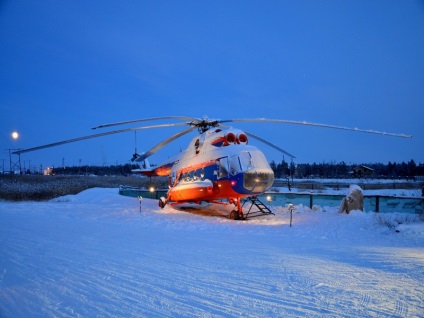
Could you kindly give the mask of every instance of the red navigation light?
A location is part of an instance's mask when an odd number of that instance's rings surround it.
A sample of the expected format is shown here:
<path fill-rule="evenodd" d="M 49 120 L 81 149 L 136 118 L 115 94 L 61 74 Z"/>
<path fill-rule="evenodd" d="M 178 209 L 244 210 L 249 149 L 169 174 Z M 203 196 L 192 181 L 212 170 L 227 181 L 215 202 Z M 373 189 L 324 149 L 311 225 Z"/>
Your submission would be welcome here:
<path fill-rule="evenodd" d="M 235 180 L 231 180 L 230 183 L 230 184 L 233 188 L 236 184 L 236 181 Z"/>

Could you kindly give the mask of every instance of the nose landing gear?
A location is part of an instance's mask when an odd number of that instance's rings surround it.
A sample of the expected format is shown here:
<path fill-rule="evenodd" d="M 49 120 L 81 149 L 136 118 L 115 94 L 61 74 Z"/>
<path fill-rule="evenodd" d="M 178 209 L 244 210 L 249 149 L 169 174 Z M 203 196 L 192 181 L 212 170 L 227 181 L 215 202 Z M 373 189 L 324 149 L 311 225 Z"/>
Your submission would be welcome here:
<path fill-rule="evenodd" d="M 237 206 L 237 210 L 234 210 L 230 212 L 229 217 L 230 219 L 235 220 L 245 220 L 241 203 L 240 204 L 240 199 L 234 199 L 230 201 Z"/>
<path fill-rule="evenodd" d="M 245 219 L 243 213 L 244 212 L 239 212 L 236 210 L 234 210 L 230 212 L 229 218 L 233 220 L 243 220 Z"/>

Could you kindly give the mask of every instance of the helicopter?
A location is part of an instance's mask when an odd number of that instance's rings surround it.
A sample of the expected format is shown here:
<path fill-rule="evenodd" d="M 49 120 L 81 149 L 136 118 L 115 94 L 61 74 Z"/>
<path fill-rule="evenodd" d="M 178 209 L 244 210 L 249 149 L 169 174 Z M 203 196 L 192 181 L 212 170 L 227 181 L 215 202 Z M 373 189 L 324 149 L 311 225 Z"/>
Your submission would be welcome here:
<path fill-rule="evenodd" d="M 158 120 L 170 120 L 178 122 L 120 129 L 67 140 L 27 149 L 15 151 L 14 155 L 41 149 L 113 134 L 156 128 L 173 127 L 189 127 L 166 139 L 144 153 L 135 152 L 131 160 L 139 165 L 140 169 L 133 171 L 149 177 L 160 176 L 168 176 L 169 186 L 166 197 L 160 197 L 158 204 L 163 209 L 168 203 L 172 206 L 187 203 L 199 203 L 206 202 L 223 204 L 222 200 L 226 200 L 228 204 L 234 205 L 234 209 L 229 213 L 229 218 L 236 220 L 246 218 L 243 212 L 242 199 L 252 198 L 252 205 L 263 206 L 256 198 L 270 189 L 274 181 L 274 173 L 262 151 L 249 143 L 251 137 L 265 144 L 292 158 L 295 156 L 276 145 L 252 133 L 228 126 L 228 123 L 241 122 L 254 122 L 288 124 L 320 127 L 406 138 L 412 138 L 410 135 L 391 133 L 300 121 L 259 118 L 230 119 L 222 120 L 205 117 L 199 118 L 180 116 L 166 116 L 133 120 L 100 125 L 92 128 L 93 130 Z M 148 158 L 170 143 L 197 129 L 198 133 L 191 141 L 185 150 L 157 166 L 152 167 L 149 163 Z M 267 213 L 265 209 L 260 211 Z"/>

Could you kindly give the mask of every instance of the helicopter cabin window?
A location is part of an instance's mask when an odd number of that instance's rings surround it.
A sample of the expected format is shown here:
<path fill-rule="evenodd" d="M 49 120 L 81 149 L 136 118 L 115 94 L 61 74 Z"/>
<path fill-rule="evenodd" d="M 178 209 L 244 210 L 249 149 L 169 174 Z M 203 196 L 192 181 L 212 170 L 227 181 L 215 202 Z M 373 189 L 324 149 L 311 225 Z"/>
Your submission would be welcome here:
<path fill-rule="evenodd" d="M 220 158 L 218 161 L 219 172 L 218 176 L 219 178 L 223 178 L 228 177 L 228 157 L 223 157 L 225 158 Z"/>
<path fill-rule="evenodd" d="M 235 155 L 235 156 L 230 157 L 230 171 L 232 175 L 236 175 L 238 173 L 242 172 L 241 166 L 240 163 L 239 156 Z"/>
<path fill-rule="evenodd" d="M 176 173 L 174 172 L 173 171 L 169 178 L 169 186 L 173 187 L 172 186 L 176 183 Z"/>
<path fill-rule="evenodd" d="M 183 178 L 185 182 L 189 182 L 190 180 L 190 175 L 187 171 L 185 174 L 184 172 Z"/>

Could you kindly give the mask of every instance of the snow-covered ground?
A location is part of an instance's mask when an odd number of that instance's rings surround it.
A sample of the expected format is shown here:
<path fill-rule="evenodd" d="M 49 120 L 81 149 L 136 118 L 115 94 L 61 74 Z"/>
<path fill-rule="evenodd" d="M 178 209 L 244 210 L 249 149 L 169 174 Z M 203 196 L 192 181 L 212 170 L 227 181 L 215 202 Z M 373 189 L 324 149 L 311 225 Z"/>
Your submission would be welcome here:
<path fill-rule="evenodd" d="M 321 207 L 315 212 L 298 205 L 293 217 L 293 227 L 289 226 L 290 215 L 285 207 L 273 206 L 276 215 L 241 221 L 182 212 L 169 207 L 161 210 L 157 207 L 157 201 L 145 199 L 140 204 L 136 198 L 120 196 L 117 189 L 95 189 L 45 202 L 0 202 L 0 317 L 288 317 L 424 317 L 424 225 L 417 215 L 395 213 L 385 214 L 354 212 L 348 215 L 337 213 L 337 207 Z M 226 207 L 218 206 L 225 214 Z"/>

